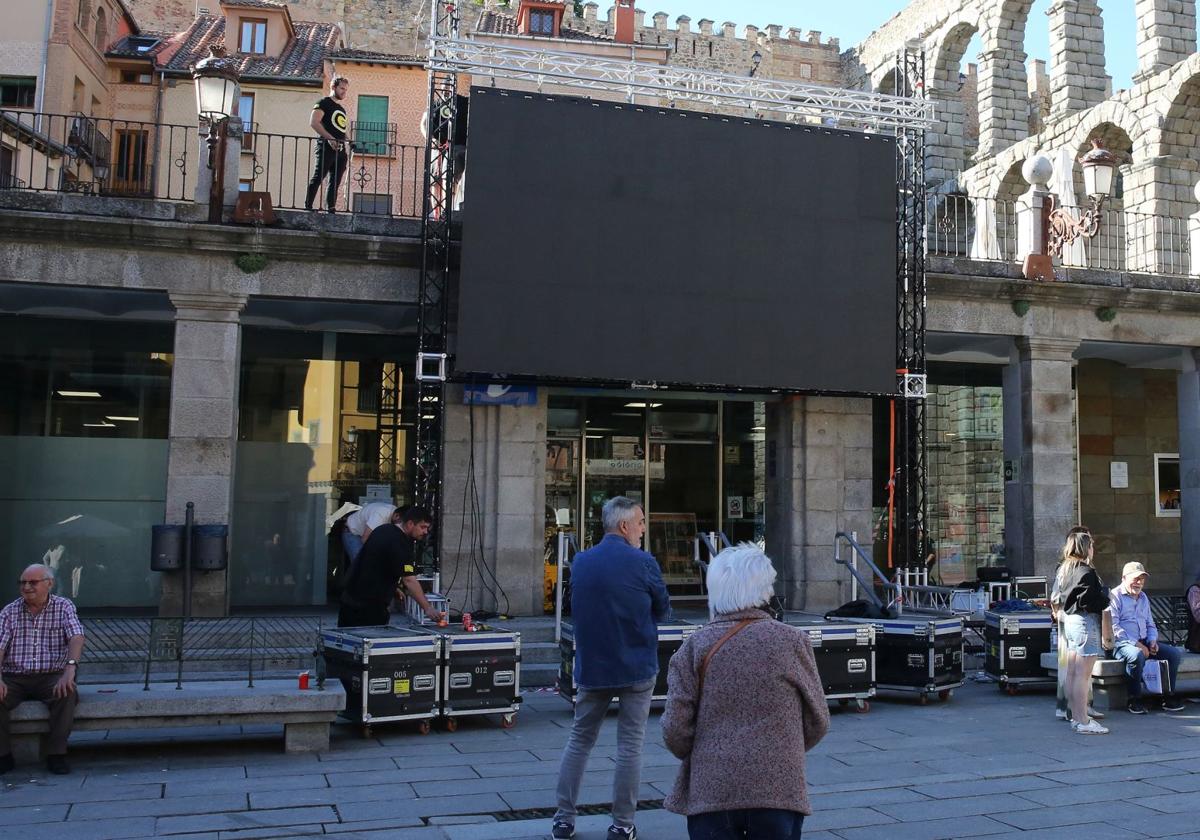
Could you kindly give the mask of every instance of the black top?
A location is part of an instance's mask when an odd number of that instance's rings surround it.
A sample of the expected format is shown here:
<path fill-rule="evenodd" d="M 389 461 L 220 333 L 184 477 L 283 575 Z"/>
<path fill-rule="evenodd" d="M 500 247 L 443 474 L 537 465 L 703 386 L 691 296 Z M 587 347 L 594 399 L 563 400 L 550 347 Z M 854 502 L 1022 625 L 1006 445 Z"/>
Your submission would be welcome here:
<path fill-rule="evenodd" d="M 1109 590 L 1103 583 L 1093 567 L 1080 562 L 1067 571 L 1063 577 L 1060 589 L 1064 613 L 1070 614 L 1099 614 L 1109 607 Z"/>
<path fill-rule="evenodd" d="M 338 140 L 345 140 L 348 126 L 348 119 L 345 109 L 333 97 L 327 96 L 317 102 L 313 109 L 322 111 L 321 124 L 332 137 Z"/>
<path fill-rule="evenodd" d="M 387 524 L 373 530 L 358 556 L 342 596 L 343 603 L 350 607 L 379 606 L 386 607 L 392 599 L 400 578 L 415 575 L 414 552 L 414 541 L 395 525 Z"/>

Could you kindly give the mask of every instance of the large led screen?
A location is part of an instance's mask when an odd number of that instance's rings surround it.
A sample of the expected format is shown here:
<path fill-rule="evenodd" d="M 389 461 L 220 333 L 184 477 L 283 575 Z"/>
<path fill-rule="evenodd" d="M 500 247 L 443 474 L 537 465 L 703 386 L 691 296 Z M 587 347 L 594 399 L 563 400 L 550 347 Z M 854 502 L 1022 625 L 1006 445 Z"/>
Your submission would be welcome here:
<path fill-rule="evenodd" d="M 894 393 L 896 316 L 895 140 L 826 128 L 476 87 L 471 92 L 465 175 L 455 374 L 499 374 L 542 381 L 597 380 L 856 393 Z"/>

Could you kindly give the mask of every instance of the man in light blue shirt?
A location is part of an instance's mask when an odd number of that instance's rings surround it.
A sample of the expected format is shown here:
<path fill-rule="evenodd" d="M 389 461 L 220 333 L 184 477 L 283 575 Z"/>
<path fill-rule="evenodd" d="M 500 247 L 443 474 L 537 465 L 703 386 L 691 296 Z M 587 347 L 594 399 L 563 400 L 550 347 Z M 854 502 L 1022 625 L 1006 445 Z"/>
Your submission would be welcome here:
<path fill-rule="evenodd" d="M 1169 681 L 1168 692 L 1174 691 L 1182 653 L 1179 648 L 1166 644 L 1160 644 L 1148 597 L 1143 591 L 1148 575 L 1142 563 L 1130 562 L 1123 567 L 1122 584 L 1111 591 L 1110 604 L 1115 644 L 1113 656 L 1125 662 L 1129 697 L 1128 712 L 1135 714 L 1144 714 L 1142 674 L 1147 659 L 1162 659 L 1168 662 Z M 1183 711 L 1183 704 L 1170 693 L 1165 693 L 1162 699 L 1162 708 L 1166 711 Z"/>

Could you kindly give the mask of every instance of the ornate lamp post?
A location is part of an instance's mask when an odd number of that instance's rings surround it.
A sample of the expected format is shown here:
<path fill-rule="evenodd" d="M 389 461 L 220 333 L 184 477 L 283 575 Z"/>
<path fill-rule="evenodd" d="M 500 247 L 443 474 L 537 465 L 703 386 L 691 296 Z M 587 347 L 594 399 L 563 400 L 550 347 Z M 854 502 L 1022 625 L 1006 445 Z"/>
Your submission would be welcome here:
<path fill-rule="evenodd" d="M 763 57 L 761 53 L 756 49 L 751 56 L 751 68 L 749 74 L 750 77 L 754 77 L 756 74 L 761 64 Z"/>
<path fill-rule="evenodd" d="M 1068 208 L 1056 206 L 1056 197 L 1045 188 L 1052 174 L 1051 162 L 1042 155 L 1028 159 L 1022 171 L 1023 176 L 1033 187 L 1030 194 L 1035 202 L 1033 212 L 1038 214 L 1035 223 L 1033 247 L 1024 259 L 1023 276 L 1027 279 L 1053 279 L 1053 257 L 1061 258 L 1064 248 L 1079 239 L 1091 239 L 1098 233 L 1101 222 L 1101 214 L 1105 200 L 1111 196 L 1118 159 L 1104 147 L 1099 139 L 1092 139 L 1093 148 L 1080 159 L 1084 177 L 1085 191 L 1089 198 L 1089 208 L 1078 217 Z M 1060 178 L 1072 177 L 1069 173 L 1059 173 Z"/>
<path fill-rule="evenodd" d="M 209 202 L 209 223 L 220 223 L 224 198 L 224 172 L 225 144 L 228 121 L 235 113 L 240 93 L 239 75 L 234 61 L 226 57 L 224 47 L 212 46 L 210 56 L 197 63 L 193 70 L 196 92 L 198 116 L 209 123 L 209 132 L 207 140 L 209 153 L 208 166 L 212 174 Z"/>

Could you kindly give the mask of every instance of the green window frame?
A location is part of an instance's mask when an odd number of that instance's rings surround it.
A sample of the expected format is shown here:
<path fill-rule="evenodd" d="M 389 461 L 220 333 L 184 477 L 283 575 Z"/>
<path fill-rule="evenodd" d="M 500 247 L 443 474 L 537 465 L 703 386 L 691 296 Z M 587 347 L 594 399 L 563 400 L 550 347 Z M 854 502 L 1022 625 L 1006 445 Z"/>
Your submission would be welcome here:
<path fill-rule="evenodd" d="M 354 142 L 355 151 L 361 154 L 385 156 L 389 154 L 389 97 L 381 95 L 364 95 L 358 95 L 355 125 Z"/>

